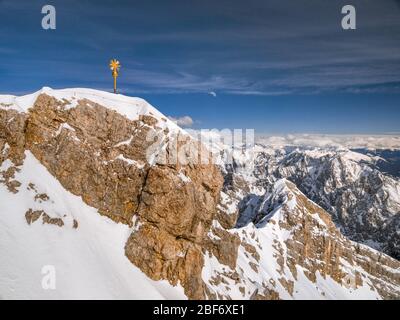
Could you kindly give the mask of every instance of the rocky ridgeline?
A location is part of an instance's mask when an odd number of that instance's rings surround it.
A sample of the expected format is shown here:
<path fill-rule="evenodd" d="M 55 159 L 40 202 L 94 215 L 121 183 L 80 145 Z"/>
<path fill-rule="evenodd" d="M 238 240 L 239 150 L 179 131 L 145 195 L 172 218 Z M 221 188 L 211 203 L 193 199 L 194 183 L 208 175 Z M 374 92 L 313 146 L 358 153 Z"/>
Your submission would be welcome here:
<path fill-rule="evenodd" d="M 219 207 L 220 215 L 226 214 L 217 227 L 213 226 L 213 237 L 221 235 L 221 229 L 229 228 L 230 236 L 240 237 L 237 264 L 233 269 L 236 276 L 235 285 L 239 287 L 243 298 L 262 299 L 274 299 L 303 298 L 307 296 L 302 293 L 308 291 L 315 293 L 308 297 L 337 298 L 328 291 L 346 289 L 349 293 L 366 289 L 376 293 L 378 297 L 386 299 L 400 299 L 400 262 L 380 252 L 374 250 L 364 245 L 353 242 L 342 235 L 327 211 L 310 200 L 291 182 L 285 179 L 269 181 L 257 177 L 257 166 L 248 168 L 246 163 L 236 162 L 224 169 L 225 184 L 222 192 L 223 196 Z M 216 270 L 209 282 L 218 297 L 228 298 L 232 288 L 228 290 L 224 289 L 232 277 L 232 270 L 227 271 Z M 334 281 L 335 290 L 323 283 L 328 277 Z M 237 221 L 235 226 L 232 221 Z"/>
<path fill-rule="evenodd" d="M 153 280 L 167 279 L 175 286 L 179 281 L 190 298 L 204 298 L 204 285 L 201 279 L 201 272 L 203 264 L 202 244 L 212 221 L 222 184 L 222 178 L 217 168 L 212 165 L 197 165 L 195 159 L 187 165 L 150 165 L 146 160 L 146 150 L 155 142 L 146 140 L 151 130 L 157 132 L 157 137 L 164 136 L 166 148 L 164 152 L 168 153 L 171 148 L 185 143 L 168 140 L 168 129 L 157 128 L 157 120 L 149 115 L 141 116 L 139 120 L 132 121 L 114 111 L 87 100 L 80 100 L 75 108 L 66 108 L 70 101 L 63 102 L 42 93 L 27 113 L 19 113 L 14 110 L 0 110 L 0 151 L 7 142 L 9 149 L 7 156 L 15 165 L 4 174 L 11 189 L 19 182 L 12 180 L 12 174 L 23 162 L 25 150 L 30 150 L 33 154 L 61 183 L 70 192 L 81 197 L 89 205 L 98 209 L 99 213 L 107 216 L 116 222 L 132 225 L 136 225 L 126 244 L 126 256 Z"/>

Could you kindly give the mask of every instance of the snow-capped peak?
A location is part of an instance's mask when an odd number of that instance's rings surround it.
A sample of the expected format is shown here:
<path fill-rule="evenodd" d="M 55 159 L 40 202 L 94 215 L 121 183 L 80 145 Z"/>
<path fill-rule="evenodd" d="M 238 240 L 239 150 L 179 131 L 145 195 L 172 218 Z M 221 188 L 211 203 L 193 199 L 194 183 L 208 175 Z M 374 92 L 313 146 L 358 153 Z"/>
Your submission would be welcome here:
<path fill-rule="evenodd" d="M 14 109 L 20 112 L 27 112 L 29 108 L 33 107 L 39 95 L 44 94 L 54 97 L 61 102 L 66 103 L 65 108 L 75 108 L 80 100 L 86 99 L 115 111 L 125 116 L 130 120 L 138 120 L 140 115 L 146 115 L 154 117 L 158 120 L 158 125 L 162 128 L 167 127 L 171 130 L 177 130 L 182 131 L 182 129 L 142 98 L 127 96 L 93 89 L 83 88 L 53 89 L 49 87 L 45 87 L 33 93 L 21 96 L 7 95 L 0 95 L 0 108 Z"/>

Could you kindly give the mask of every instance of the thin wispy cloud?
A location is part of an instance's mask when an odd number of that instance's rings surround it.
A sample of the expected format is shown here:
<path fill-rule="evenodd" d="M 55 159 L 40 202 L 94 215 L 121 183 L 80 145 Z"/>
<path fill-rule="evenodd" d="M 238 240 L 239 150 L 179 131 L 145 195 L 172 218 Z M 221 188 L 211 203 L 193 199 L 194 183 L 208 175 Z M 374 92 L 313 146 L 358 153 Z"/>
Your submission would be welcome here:
<path fill-rule="evenodd" d="M 53 31 L 43 30 L 40 25 L 42 0 L 0 0 L 0 74 L 0 88 L 3 93 L 28 93 L 46 86 L 57 88 L 84 87 L 112 91 L 113 82 L 108 65 L 110 58 L 116 58 L 123 64 L 117 81 L 119 93 L 145 98 L 164 113 L 173 115 L 188 114 L 205 126 L 254 128 L 263 132 L 370 132 L 397 131 L 399 122 L 398 96 L 400 90 L 400 7 L 395 0 L 379 1 L 351 0 L 357 11 L 357 30 L 345 31 L 341 28 L 341 7 L 346 3 L 341 0 L 322 1 L 318 0 L 249 0 L 245 2 L 224 0 L 216 1 L 207 0 L 191 2 L 175 0 L 153 2 L 145 1 L 121 1 L 110 10 L 109 2 L 102 0 L 51 0 L 57 11 L 57 29 Z"/>
<path fill-rule="evenodd" d="M 396 1 L 379 2 L 353 1 L 358 11 L 358 30 L 346 32 L 340 28 L 340 1 L 319 1 L 299 0 L 289 5 L 284 1 L 253 1 L 233 4 L 229 1 L 204 1 L 184 7 L 179 1 L 159 2 L 155 11 L 153 5 L 145 3 L 135 4 L 135 10 L 127 3 L 122 3 L 118 9 L 110 11 L 105 1 L 94 2 L 73 0 L 67 3 L 55 0 L 60 26 L 54 34 L 41 32 L 33 26 L 39 26 L 41 1 L 19 2 L 4 0 L 0 3 L 3 12 L 7 12 L 0 27 L 1 56 L 10 60 L 10 67 L 4 66 L 2 71 L 17 77 L 26 76 L 35 65 L 12 69 L 34 56 L 41 56 L 48 63 L 60 63 L 60 57 L 68 57 L 70 66 L 62 71 L 74 78 L 85 68 L 85 81 L 104 79 L 104 74 L 89 69 L 100 69 L 111 55 L 117 55 L 123 63 L 120 80 L 130 90 L 161 93 L 201 93 L 214 92 L 241 95 L 256 95 L 273 96 L 297 93 L 300 89 L 303 94 L 336 90 L 356 91 L 361 86 L 379 86 L 400 81 L 399 65 L 400 37 L 400 10 Z M 30 49 L 15 55 L 20 46 L 13 46 L 13 39 L 17 39 L 18 43 L 31 42 Z M 35 11 L 36 7 L 38 14 L 24 15 L 24 20 L 19 17 L 21 12 Z M 11 24 L 16 28 L 7 27 L 15 15 L 18 19 Z M 36 32 L 20 32 L 27 27 L 32 28 Z M 388 86 L 387 91 L 398 92 L 395 88 Z M 207 25 L 200 22 L 207 16 Z M 88 66 L 79 67 L 81 61 Z M 46 55 L 41 52 L 46 46 Z M 189 25 L 187 21 L 198 21 Z M 106 15 L 108 23 L 103 22 Z"/>

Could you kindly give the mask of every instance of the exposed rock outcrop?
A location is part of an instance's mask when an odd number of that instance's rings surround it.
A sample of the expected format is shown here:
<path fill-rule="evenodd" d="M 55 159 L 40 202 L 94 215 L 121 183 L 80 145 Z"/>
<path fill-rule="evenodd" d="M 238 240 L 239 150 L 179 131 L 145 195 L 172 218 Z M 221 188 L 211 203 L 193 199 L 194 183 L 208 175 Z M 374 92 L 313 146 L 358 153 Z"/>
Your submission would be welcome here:
<path fill-rule="evenodd" d="M 333 222 L 330 215 L 300 192 L 294 184 L 286 180 L 280 180 L 256 202 L 246 200 L 247 204 L 242 207 L 242 215 L 247 218 L 242 220 L 243 232 L 235 231 L 241 237 L 242 243 L 239 252 L 251 261 L 250 267 L 259 274 L 264 265 L 268 263 L 276 264 L 276 271 L 280 277 L 276 279 L 272 276 L 274 283 L 272 291 L 278 290 L 277 283 L 292 297 L 301 290 L 297 284 L 300 278 L 300 273 L 318 288 L 319 279 L 331 278 L 338 285 L 354 291 L 361 287 L 368 285 L 379 293 L 383 299 L 400 299 L 400 262 L 393 259 L 366 246 L 352 242 L 343 236 Z M 241 279 L 251 278 L 251 271 L 241 272 Z M 270 247 L 267 243 L 272 243 L 272 257 L 267 258 Z M 271 287 L 266 286 L 261 291 L 271 292 Z M 269 240 L 264 242 L 260 239 L 267 236 Z M 259 288 L 257 292 L 253 297 L 259 297 Z M 266 274 L 264 279 L 271 276 Z"/>
<path fill-rule="evenodd" d="M 175 285 L 180 281 L 188 297 L 200 299 L 205 297 L 201 272 L 203 265 L 202 245 L 215 214 L 222 183 L 222 177 L 217 167 L 201 158 L 207 157 L 207 151 L 189 137 L 180 132 L 170 136 L 168 130 L 158 127 L 158 120 L 150 115 L 140 115 L 138 120 L 130 120 L 117 112 L 88 100 L 81 99 L 74 108 L 67 108 L 71 101 L 62 101 L 42 93 L 27 114 L 21 114 L 13 110 L 0 110 L 1 142 L 11 145 L 7 157 L 17 164 L 22 163 L 24 150 L 29 150 L 67 190 L 81 197 L 89 205 L 98 209 L 99 213 L 107 216 L 117 222 L 133 225 L 134 215 L 138 230 L 132 233 L 126 244 L 126 256 L 153 280 L 166 279 Z M 54 220 L 42 212 L 36 211 L 26 213 L 28 224 L 42 216 L 44 223 L 52 223 L 62 226 L 62 220 Z M 189 160 L 184 164 L 161 161 L 175 152 Z M 160 156 L 150 165 L 146 153 L 155 143 L 156 139 L 162 140 L 153 153 Z M 16 186 L 12 179 L 12 172 L 3 173 L 12 191 Z"/>

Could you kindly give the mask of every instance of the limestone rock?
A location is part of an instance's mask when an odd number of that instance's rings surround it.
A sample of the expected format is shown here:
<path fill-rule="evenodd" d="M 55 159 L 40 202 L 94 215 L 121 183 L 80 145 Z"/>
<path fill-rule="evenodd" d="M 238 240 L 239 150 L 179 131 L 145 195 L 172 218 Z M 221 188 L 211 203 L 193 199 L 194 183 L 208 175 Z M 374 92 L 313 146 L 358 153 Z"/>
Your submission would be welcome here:
<path fill-rule="evenodd" d="M 181 282 L 189 298 L 204 299 L 204 286 L 201 276 L 203 261 L 202 245 L 215 214 L 223 181 L 219 169 L 208 161 L 200 162 L 209 156 L 208 152 L 190 137 L 181 135 L 170 138 L 168 132 L 157 126 L 157 119 L 149 115 L 140 115 L 138 120 L 130 120 L 117 112 L 86 99 L 79 100 L 74 108 L 66 108 L 70 101 L 62 101 L 42 93 L 25 115 L 12 110 L 1 111 L 0 125 L 1 141 L 7 141 L 11 148 L 8 156 L 18 164 L 22 161 L 25 149 L 30 151 L 67 190 L 80 197 L 89 205 L 98 209 L 99 213 L 107 216 L 115 221 L 132 225 L 134 215 L 142 225 L 137 232 L 132 233 L 126 244 L 126 256 L 152 279 L 165 279 L 175 285 Z M 27 222 L 31 223 L 42 216 L 43 222 L 60 226 L 64 224 L 61 218 L 52 218 L 43 212 L 33 211 L 26 214 Z M 154 136 L 166 145 L 165 154 L 161 153 L 153 164 L 148 162 L 148 152 L 154 143 Z M 171 156 L 175 150 L 188 159 L 187 163 L 174 162 L 162 163 L 162 156 Z M 47 201 L 46 194 L 37 194 L 34 200 Z M 13 191 L 18 185 L 12 180 L 8 182 Z M 14 175 L 11 171 L 6 174 L 10 179 Z"/>

